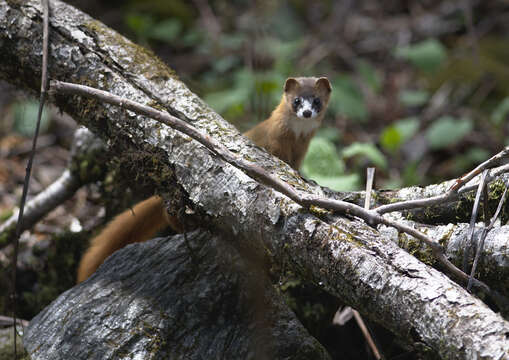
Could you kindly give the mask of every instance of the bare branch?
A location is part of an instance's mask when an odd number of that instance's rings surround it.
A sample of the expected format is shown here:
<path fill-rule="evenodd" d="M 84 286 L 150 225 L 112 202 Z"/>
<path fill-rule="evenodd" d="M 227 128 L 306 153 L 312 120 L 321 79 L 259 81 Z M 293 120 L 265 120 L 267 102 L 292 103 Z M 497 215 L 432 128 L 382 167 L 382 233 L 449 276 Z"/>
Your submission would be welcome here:
<path fill-rule="evenodd" d="M 486 182 L 486 177 L 488 173 L 488 170 L 484 170 L 481 176 L 481 179 L 479 183 L 472 211 L 470 223 L 470 228 L 469 235 L 466 240 L 465 245 L 463 261 L 463 271 L 468 272 L 468 261 L 470 249 L 472 245 L 473 241 L 474 232 L 475 224 L 477 219 L 477 215 L 480 202 L 481 194 L 483 193 Z"/>
<path fill-rule="evenodd" d="M 282 193 L 303 207 L 308 208 L 315 206 L 345 214 L 357 216 L 371 225 L 384 224 L 395 228 L 412 236 L 428 245 L 436 259 L 452 274 L 466 283 L 469 277 L 445 257 L 443 247 L 417 230 L 403 224 L 385 218 L 373 210 L 366 210 L 357 205 L 339 200 L 325 198 L 314 195 L 302 194 L 289 184 L 271 175 L 262 168 L 237 156 L 229 151 L 224 145 L 181 120 L 167 113 L 161 112 L 148 106 L 120 97 L 104 91 L 81 85 L 52 80 L 50 84 L 50 91 L 61 93 L 76 94 L 97 99 L 135 112 L 152 118 L 173 128 L 189 136 L 225 161 L 242 170 L 249 176 Z M 504 298 L 480 281 L 474 280 L 473 285 L 491 296 L 502 309 L 508 306 Z"/>
<path fill-rule="evenodd" d="M 456 181 L 449 190 L 451 191 L 455 191 L 457 190 L 477 175 L 481 173 L 484 170 L 496 166 L 502 159 L 507 157 L 509 153 L 509 147 L 503 148 L 503 150 L 484 162 L 479 165 L 471 171 L 458 179 Z"/>
<path fill-rule="evenodd" d="M 74 135 L 72 143 L 71 154 L 66 170 L 51 185 L 31 199 L 26 203 L 20 232 L 29 229 L 55 208 L 73 196 L 80 187 L 91 182 L 96 181 L 103 177 L 106 167 L 106 152 L 104 143 L 87 129 L 82 127 L 77 129 Z M 3 222 L 0 226 L 0 236 L 7 241 L 0 243 L 0 248 L 11 243 L 14 237 L 19 211 L 16 211 L 13 215 Z M 94 169 L 83 168 L 83 163 Z M 89 161 L 93 159 L 96 161 Z"/>
<path fill-rule="evenodd" d="M 480 238 L 475 257 L 473 263 L 470 275 L 467 286 L 467 291 L 470 291 L 477 267 L 479 260 L 483 250 L 486 237 L 488 233 L 493 227 L 500 213 L 508 188 L 507 182 L 494 215 L 488 225 L 484 227 L 482 232 Z M 486 210 L 488 208 L 487 203 L 487 196 L 485 196 L 485 204 L 484 206 Z M 485 217 L 485 222 L 488 222 L 487 217 Z"/>
<path fill-rule="evenodd" d="M 472 176 L 468 175 L 468 180 L 463 179 L 463 178 L 455 180 L 454 183 L 449 190 L 442 194 L 427 198 L 415 199 L 397 202 L 389 204 L 381 205 L 374 209 L 378 214 L 384 214 L 396 211 L 409 210 L 413 209 L 433 206 L 458 200 L 459 195 L 469 192 L 477 188 L 477 184 L 466 184 L 482 171 L 482 169 L 478 172 L 476 167 L 472 172 Z M 487 176 L 486 180 L 487 184 L 500 175 L 509 172 L 509 164 L 506 164 L 495 169 Z M 507 148 L 502 151 L 481 165 L 485 164 L 485 168 L 493 166 L 504 156 L 507 156 Z M 460 183 L 457 187 L 455 186 Z"/>

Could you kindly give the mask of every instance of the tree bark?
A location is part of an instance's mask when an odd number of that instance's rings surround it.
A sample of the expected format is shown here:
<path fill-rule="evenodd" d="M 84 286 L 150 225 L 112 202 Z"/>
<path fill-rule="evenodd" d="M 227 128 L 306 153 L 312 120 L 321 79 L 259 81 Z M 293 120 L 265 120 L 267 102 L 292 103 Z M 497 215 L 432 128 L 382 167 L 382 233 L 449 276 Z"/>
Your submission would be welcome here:
<path fill-rule="evenodd" d="M 242 253 L 257 259 L 267 258 L 314 282 L 394 333 L 410 348 L 452 359 L 492 358 L 497 359 L 509 356 L 509 323 L 479 300 L 441 273 L 421 262 L 400 248 L 383 232 L 371 228 L 362 221 L 335 214 L 304 209 L 283 195 L 258 183 L 236 168 L 218 159 L 195 141 L 155 121 L 111 106 L 75 96 L 61 96 L 57 94 L 53 98 L 55 104 L 107 141 L 113 151 L 126 164 L 131 164 L 124 171 L 132 177 L 126 180 L 133 186 L 140 180 L 153 182 L 155 190 L 172 203 L 191 208 L 202 225 L 218 234 L 225 234 Z M 93 86 L 169 112 L 218 140 L 240 156 L 255 162 L 302 191 L 324 195 L 331 192 L 304 180 L 288 166 L 255 146 L 239 134 L 235 128 L 215 113 L 180 81 L 173 72 L 150 52 L 130 42 L 102 24 L 60 1 L 52 1 L 50 25 L 50 78 Z M 42 26 L 40 4 L 34 0 L 24 2 L 12 1 L 0 2 L 0 76 L 21 87 L 35 91 L 39 89 Z M 90 291 L 94 283 L 88 282 L 71 292 L 75 297 L 65 299 L 85 307 L 87 300 L 80 293 Z M 30 327 L 44 326 L 45 317 L 39 317 Z M 71 344 L 76 352 L 81 344 Z M 101 344 L 109 339 L 96 338 Z M 72 315 L 64 321 L 74 321 Z M 98 320 L 90 318 L 90 325 Z"/>
<path fill-rule="evenodd" d="M 25 334 L 24 341 L 32 359 L 116 359 L 120 358 L 139 359 L 266 359 L 331 359 L 323 347 L 304 329 L 273 288 L 260 267 L 243 258 L 227 241 L 206 231 L 194 231 L 186 236 L 180 235 L 169 238 L 158 238 L 146 243 L 127 246 L 108 259 L 89 280 L 67 291 L 32 320 Z"/>

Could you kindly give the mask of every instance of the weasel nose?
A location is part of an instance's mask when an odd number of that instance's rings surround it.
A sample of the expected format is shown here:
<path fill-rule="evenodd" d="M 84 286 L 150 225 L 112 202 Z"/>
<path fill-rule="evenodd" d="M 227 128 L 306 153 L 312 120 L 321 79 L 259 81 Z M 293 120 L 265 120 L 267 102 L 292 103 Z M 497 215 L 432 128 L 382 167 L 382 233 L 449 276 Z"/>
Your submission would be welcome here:
<path fill-rule="evenodd" d="M 309 118 L 312 114 L 313 113 L 309 110 L 305 110 L 303 113 L 303 116 L 307 118 Z"/>

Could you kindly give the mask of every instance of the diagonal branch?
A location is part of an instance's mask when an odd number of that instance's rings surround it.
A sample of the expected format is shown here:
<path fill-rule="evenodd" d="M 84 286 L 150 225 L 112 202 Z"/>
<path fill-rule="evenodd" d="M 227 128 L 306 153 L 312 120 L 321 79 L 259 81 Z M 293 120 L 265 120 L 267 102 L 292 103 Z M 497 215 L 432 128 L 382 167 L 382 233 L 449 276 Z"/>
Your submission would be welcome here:
<path fill-rule="evenodd" d="M 385 218 L 373 210 L 366 210 L 357 205 L 339 200 L 326 198 L 314 195 L 302 194 L 289 184 L 271 175 L 264 169 L 235 155 L 224 145 L 181 120 L 169 114 L 125 98 L 97 89 L 81 85 L 52 80 L 50 84 L 50 90 L 54 93 L 81 95 L 92 98 L 150 117 L 187 135 L 201 144 L 214 154 L 234 166 L 242 170 L 249 176 L 255 179 L 277 191 L 282 193 L 300 205 L 308 209 L 313 205 L 321 208 L 359 217 L 369 224 L 374 225 L 382 224 L 393 227 L 416 238 L 430 247 L 435 258 L 452 274 L 464 282 L 468 282 L 468 276 L 447 259 L 442 246 L 417 230 L 403 224 Z M 473 280 L 473 285 L 488 294 L 501 308 L 505 308 L 509 305 L 503 297 L 479 280 Z"/>
<path fill-rule="evenodd" d="M 485 221 L 487 224 L 483 229 L 480 237 L 479 242 L 473 263 L 470 275 L 467 286 L 467 290 L 470 291 L 477 267 L 479 260 L 483 250 L 486 237 L 489 231 L 493 228 L 502 208 L 508 188 L 507 182 L 504 191 L 501 197 L 495 213 L 488 223 L 488 218 L 485 214 Z M 488 200 L 486 194 L 484 198 L 484 207 L 487 212 L 487 204 Z"/>
<path fill-rule="evenodd" d="M 473 242 L 474 233 L 476 220 L 477 220 L 477 215 L 480 203 L 481 195 L 484 191 L 486 183 L 486 178 L 488 174 L 488 170 L 484 170 L 481 176 L 481 179 L 479 183 L 474 203 L 471 216 L 469 231 L 469 235 L 466 239 L 463 260 L 463 271 L 468 271 L 468 263 L 470 250 L 472 246 Z"/>

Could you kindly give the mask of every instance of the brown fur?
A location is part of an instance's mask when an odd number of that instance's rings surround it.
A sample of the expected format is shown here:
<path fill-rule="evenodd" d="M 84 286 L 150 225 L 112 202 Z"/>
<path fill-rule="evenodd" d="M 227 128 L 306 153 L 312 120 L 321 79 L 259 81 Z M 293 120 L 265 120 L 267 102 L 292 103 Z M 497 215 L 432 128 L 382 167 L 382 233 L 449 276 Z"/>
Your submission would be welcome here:
<path fill-rule="evenodd" d="M 328 103 L 331 89 L 327 78 L 289 78 L 286 82 L 284 87 L 285 91 L 279 104 L 268 119 L 259 124 L 244 134 L 256 144 L 264 148 L 270 153 L 278 157 L 289 164 L 293 168 L 298 170 L 307 151 L 310 141 L 317 130 L 314 130 L 305 135 L 296 135 L 293 129 L 296 122 L 305 122 L 314 121 L 319 125 L 323 119 Z M 324 107 L 316 119 L 299 119 L 292 110 L 291 102 L 296 95 L 305 95 L 313 93 L 318 94 Z"/>
<path fill-rule="evenodd" d="M 283 96 L 280 103 L 272 113 L 270 117 L 244 134 L 256 144 L 287 163 L 294 169 L 298 169 L 305 155 L 311 139 L 315 133 L 316 129 L 297 136 L 294 130 L 296 122 L 309 121 L 316 121 L 318 126 L 321 122 L 328 104 L 331 88 L 329 82 L 326 78 L 289 78 L 285 83 Z M 168 215 L 162 199 L 158 196 L 153 196 L 122 213 L 112 220 L 100 234 L 92 240 L 91 245 L 81 260 L 77 276 L 77 282 L 79 283 L 87 279 L 104 261 L 112 253 L 128 244 L 136 242 L 143 242 L 153 237 L 157 232 L 166 227 L 170 226 L 177 231 L 181 232 L 180 221 L 176 218 Z M 296 116 L 290 105 L 296 95 L 301 95 L 317 94 L 322 102 L 322 110 L 315 119 L 301 119 Z"/>

